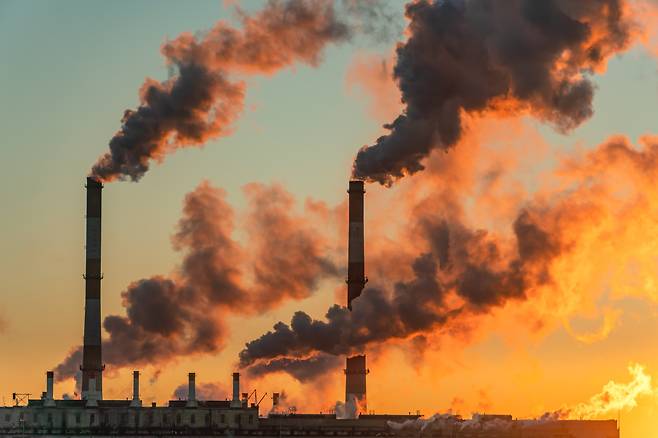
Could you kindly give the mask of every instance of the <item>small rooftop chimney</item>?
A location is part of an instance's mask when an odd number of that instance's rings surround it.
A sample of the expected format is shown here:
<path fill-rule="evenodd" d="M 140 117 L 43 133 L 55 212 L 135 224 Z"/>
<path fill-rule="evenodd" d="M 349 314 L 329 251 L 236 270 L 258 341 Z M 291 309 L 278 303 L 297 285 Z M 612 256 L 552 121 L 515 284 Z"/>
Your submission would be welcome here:
<path fill-rule="evenodd" d="M 54 395 L 54 371 L 47 371 L 46 376 L 47 376 L 46 383 L 46 390 L 44 400 L 44 406 L 49 407 L 55 406 Z"/>
<path fill-rule="evenodd" d="M 234 372 L 233 375 L 233 392 L 232 396 L 231 407 L 239 407 L 242 405 L 240 399 L 240 373 L 238 372 Z"/>
<path fill-rule="evenodd" d="M 190 372 L 188 375 L 188 399 L 187 406 L 193 407 L 197 405 L 196 397 L 195 374 L 196 373 Z"/>
<path fill-rule="evenodd" d="M 141 407 L 142 403 L 140 399 L 139 376 L 139 371 L 135 370 L 134 372 L 133 370 L 133 397 L 131 403 L 131 407 Z"/>

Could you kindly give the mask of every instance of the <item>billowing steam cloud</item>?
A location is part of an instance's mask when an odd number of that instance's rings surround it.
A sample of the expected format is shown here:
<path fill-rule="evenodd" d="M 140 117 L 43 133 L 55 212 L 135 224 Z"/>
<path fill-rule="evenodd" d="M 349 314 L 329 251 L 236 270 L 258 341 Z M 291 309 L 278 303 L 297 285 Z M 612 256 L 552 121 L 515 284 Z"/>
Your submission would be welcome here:
<path fill-rule="evenodd" d="M 163 83 L 148 78 L 140 89 L 140 106 L 135 110 L 127 110 L 122 119 L 122 127 L 109 142 L 109 149 L 92 167 L 91 176 L 106 182 L 121 179 L 140 180 L 153 161 L 162 161 L 167 154 L 178 148 L 203 145 L 206 141 L 229 134 L 232 124 L 242 110 L 246 84 L 235 79 L 236 75 L 270 74 L 299 62 L 314 66 L 320 62 L 323 50 L 328 44 L 347 41 L 355 31 L 382 33 L 387 29 L 377 24 L 390 17 L 377 1 L 345 1 L 342 8 L 323 0 L 270 0 L 263 10 L 251 16 L 238 9 L 242 29 L 238 30 L 221 21 L 199 38 L 189 33 L 184 33 L 163 45 L 161 51 L 167 62 L 178 74 Z"/>
<path fill-rule="evenodd" d="M 172 275 L 152 277 L 132 282 L 122 294 L 126 316 L 112 315 L 105 318 L 103 325 L 109 337 L 103 341 L 103 360 L 110 366 L 161 362 L 185 355 L 219 351 L 223 346 L 226 338 L 225 315 L 229 313 L 250 314 L 271 309 L 286 299 L 300 299 L 309 296 L 322 278 L 338 276 L 340 272 L 330 258 L 331 252 L 321 235 L 293 213 L 294 199 L 279 186 L 249 185 L 246 189 L 249 205 L 246 221 L 250 244 L 246 249 L 232 239 L 234 216 L 232 209 L 225 199 L 225 192 L 205 182 L 185 197 L 182 217 L 172 239 L 174 247 L 184 255 L 181 265 Z M 72 377 L 80 365 L 80 348 L 74 350 L 56 370 L 60 378 Z M 296 276 L 287 279 L 286 270 L 291 271 Z M 275 251 L 284 251 L 280 257 Z"/>
<path fill-rule="evenodd" d="M 645 367 L 639 364 L 629 364 L 628 370 L 633 379 L 627 383 L 618 383 L 611 380 L 604 386 L 600 393 L 593 395 L 588 402 L 580 403 L 572 407 L 562 409 L 547 416 L 552 417 L 578 419 L 590 419 L 617 412 L 624 410 L 629 410 L 637 406 L 639 396 L 640 397 L 654 394 L 655 390 L 652 384 L 652 377 L 645 372 Z"/>
<path fill-rule="evenodd" d="M 421 0 L 407 5 L 409 39 L 397 47 L 397 62 L 394 72 L 405 106 L 404 112 L 386 127 L 391 132 L 379 138 L 374 145 L 361 148 L 356 157 L 352 171 L 355 177 L 390 185 L 397 179 L 424 169 L 423 160 L 434 149 L 448 149 L 459 141 L 463 132 L 463 115 L 489 112 L 508 113 L 529 113 L 556 126 L 559 130 L 566 131 L 578 125 L 591 116 L 594 87 L 589 77 L 595 71 L 604 69 L 609 58 L 628 47 L 632 28 L 625 0 L 516 0 L 496 2 L 485 0 Z"/>
<path fill-rule="evenodd" d="M 545 414 L 538 418 L 529 420 L 513 420 L 511 416 L 490 416 L 475 414 L 471 419 L 465 420 L 453 414 L 436 414 L 426 419 L 420 418 L 399 423 L 389 420 L 388 425 L 394 432 L 407 436 L 411 431 L 420 436 L 427 436 L 436 435 L 440 431 L 444 433 L 450 433 L 456 430 L 465 431 L 483 431 L 498 432 L 523 431 L 523 435 L 532 436 L 534 432 L 543 435 L 549 432 L 557 432 L 564 433 L 565 428 L 575 427 L 573 423 L 555 423 L 559 420 L 570 419 L 592 419 L 623 410 L 629 410 L 637 406 L 637 397 L 651 395 L 654 391 L 651 381 L 651 377 L 645 373 L 644 367 L 638 364 L 631 364 L 628 369 L 633 378 L 631 382 L 623 384 L 612 381 L 608 382 L 600 393 L 592 396 L 589 402 Z"/>
<path fill-rule="evenodd" d="M 640 149 L 621 137 L 612 139 L 583 157 L 566 159 L 556 173 L 562 178 L 562 191 L 551 188 L 523 206 L 516 216 L 510 238 L 483 230 L 473 231 L 460 222 L 459 208 L 450 202 L 450 191 L 435 198 L 434 192 L 420 201 L 409 227 L 421 238 L 413 245 L 427 250 L 413 260 L 413 273 L 366 289 L 353 303 L 353 312 L 334 304 L 322 319 L 315 319 L 301 311 L 295 313 L 289 324 L 280 322 L 270 331 L 246 344 L 240 355 L 241 364 L 263 372 L 269 371 L 258 364 L 284 358 L 312 361 L 317 354 L 343 355 L 388 342 L 445 332 L 460 334 L 465 324 L 479 314 L 489 313 L 509 301 L 551 296 L 566 308 L 574 305 L 574 295 L 584 295 L 603 286 L 591 279 L 607 274 L 606 288 L 640 290 L 655 279 L 654 263 L 638 258 L 638 254 L 651 253 L 655 240 L 639 243 L 655 226 L 644 212 L 658 208 L 658 193 L 647 189 L 658 174 L 658 141 L 654 138 L 644 138 Z M 628 278 L 638 278 L 636 287 Z M 451 210 L 454 215 L 443 215 Z"/>

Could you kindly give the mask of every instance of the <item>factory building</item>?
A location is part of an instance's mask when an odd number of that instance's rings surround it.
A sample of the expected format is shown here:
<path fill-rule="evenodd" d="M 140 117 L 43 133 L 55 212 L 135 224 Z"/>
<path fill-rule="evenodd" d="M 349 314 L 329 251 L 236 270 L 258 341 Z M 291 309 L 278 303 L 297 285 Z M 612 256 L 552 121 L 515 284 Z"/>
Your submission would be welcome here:
<path fill-rule="evenodd" d="M 166 406 L 146 405 L 141 401 L 139 372 L 134 370 L 132 398 L 123 400 L 108 400 L 103 397 L 103 370 L 101 340 L 101 229 L 102 183 L 88 177 L 87 186 L 85 301 L 81 399 L 56 400 L 54 396 L 54 372 L 46 372 L 46 388 L 40 399 L 29 399 L 26 404 L 0 408 L 0 436 L 122 436 L 131 437 L 168 436 L 251 435 L 263 437 L 302 436 L 327 437 L 348 437 L 367 436 L 388 437 L 515 438 L 620 438 L 616 421 L 536 421 L 514 420 L 511 416 L 483 415 L 466 420 L 456 416 L 441 416 L 441 421 L 423 420 L 420 415 L 367 415 L 366 376 L 368 372 L 365 352 L 346 358 L 345 400 L 355 408 L 349 418 L 340 418 L 333 414 L 314 414 L 278 413 L 278 394 L 273 394 L 273 413 L 262 415 L 258 400 L 251 401 L 247 393 L 241 393 L 239 372 L 233 374 L 232 396 L 230 400 L 196 400 L 196 373 L 188 373 L 188 400 L 171 400 Z M 347 304 L 350 309 L 352 301 L 360 295 L 366 283 L 364 248 L 364 185 L 362 181 L 351 181 L 349 185 L 349 224 Z"/>

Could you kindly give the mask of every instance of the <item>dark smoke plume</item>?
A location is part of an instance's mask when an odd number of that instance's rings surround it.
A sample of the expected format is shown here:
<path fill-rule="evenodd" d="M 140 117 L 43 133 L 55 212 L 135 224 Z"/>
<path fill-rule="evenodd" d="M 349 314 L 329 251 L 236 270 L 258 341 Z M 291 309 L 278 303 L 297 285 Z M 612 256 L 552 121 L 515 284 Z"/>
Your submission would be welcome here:
<path fill-rule="evenodd" d="M 591 73 L 604 68 L 609 57 L 628 47 L 631 29 L 625 0 L 433 0 L 420 0 L 406 5 L 409 39 L 397 47 L 397 63 L 393 71 L 406 106 L 404 112 L 385 127 L 391 132 L 381 137 L 372 145 L 363 147 L 357 154 L 353 168 L 354 177 L 389 185 L 397 179 L 424 169 L 422 162 L 434 149 L 448 149 L 459 141 L 463 133 L 462 120 L 465 114 L 475 115 L 486 112 L 511 113 L 528 112 L 564 131 L 574 128 L 591 116 L 594 86 L 590 79 Z"/>
<path fill-rule="evenodd" d="M 259 376 L 279 372 L 285 372 L 300 382 L 306 383 L 320 376 L 325 376 L 337 369 L 342 365 L 342 359 L 337 356 L 326 354 L 320 354 L 307 358 L 283 358 L 257 363 L 248 369 L 249 376 Z"/>
<path fill-rule="evenodd" d="M 322 278 L 341 275 L 335 264 L 327 255 L 331 253 L 324 239 L 293 212 L 294 198 L 279 186 L 249 185 L 246 189 L 250 204 L 246 217 L 248 245 L 245 249 L 232 239 L 234 216 L 232 208 L 225 200 L 225 192 L 204 182 L 185 197 L 182 217 L 172 240 L 175 249 L 183 253 L 182 263 L 172 275 L 156 276 L 132 282 L 122 294 L 125 316 L 111 315 L 105 318 L 103 325 L 108 336 L 103 342 L 103 358 L 106 365 L 120 367 L 132 364 L 158 363 L 193 354 L 220 351 L 228 334 L 223 320 L 229 313 L 247 315 L 272 309 L 287 299 L 301 299 L 309 296 Z M 79 367 L 82 352 L 78 347 L 56 368 L 59 378 L 72 377 Z"/>
<path fill-rule="evenodd" d="M 302 311 L 295 312 L 289 325 L 282 322 L 277 323 L 272 330 L 247 344 L 240 354 L 241 366 L 251 366 L 252 374 L 265 373 L 280 369 L 271 365 L 293 360 L 297 369 L 306 364 L 305 372 L 312 375 L 314 363 L 303 358 L 317 354 L 343 355 L 362 350 L 366 346 L 396 339 L 404 339 L 439 329 L 460 315 L 483 313 L 512 299 L 523 299 L 527 290 L 550 281 L 550 277 L 546 268 L 549 262 L 560 253 L 561 244 L 546 231 L 531 211 L 526 210 L 521 213 L 514 224 L 515 244 L 512 254 L 508 254 L 504 246 L 499 240 L 485 232 L 473 232 L 457 224 L 426 220 L 420 225 L 432 250 L 417 257 L 413 263 L 413 279 L 397 282 L 390 291 L 383 288 L 369 287 L 354 301 L 351 313 L 346 307 L 335 305 L 328 310 L 324 320 L 315 320 Z M 458 306 L 446 298 L 452 295 L 459 299 Z M 438 270 L 440 262 L 447 267 L 442 271 Z"/>
<path fill-rule="evenodd" d="M 381 32 L 387 28 L 377 25 L 390 17 L 380 3 L 375 1 L 345 1 L 342 8 L 329 1 L 319 0 L 269 0 L 263 10 L 251 16 L 237 8 L 242 29 L 236 29 L 221 20 L 199 38 L 187 32 L 164 44 L 161 51 L 167 63 L 177 74 L 163 83 L 147 78 L 140 91 L 140 106 L 135 110 L 127 110 L 122 119 L 122 127 L 110 141 L 108 152 L 101 156 L 91 169 L 91 175 L 105 182 L 120 179 L 139 180 L 146 172 L 153 161 L 162 161 L 166 155 L 179 148 L 202 145 L 207 141 L 229 133 L 233 122 L 242 111 L 245 89 L 244 83 L 235 79 L 236 75 L 270 74 L 299 62 L 314 66 L 320 62 L 324 48 L 329 44 L 347 41 L 355 32 Z"/>

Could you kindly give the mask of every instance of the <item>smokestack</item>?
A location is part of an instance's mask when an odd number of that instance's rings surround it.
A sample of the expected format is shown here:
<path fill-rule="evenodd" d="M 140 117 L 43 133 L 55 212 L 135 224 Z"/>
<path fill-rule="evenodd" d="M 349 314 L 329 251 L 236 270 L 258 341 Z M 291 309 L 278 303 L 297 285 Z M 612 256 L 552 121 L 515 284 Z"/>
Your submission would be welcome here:
<path fill-rule="evenodd" d="M 233 395 L 231 405 L 231 407 L 239 407 L 241 406 L 240 395 L 240 376 L 239 372 L 234 372 L 233 375 Z"/>
<path fill-rule="evenodd" d="M 44 399 L 44 406 L 49 407 L 55 406 L 54 397 L 54 371 L 47 371 L 46 393 Z"/>
<path fill-rule="evenodd" d="M 82 399 L 102 399 L 102 371 L 103 373 L 101 346 L 101 306 L 100 302 L 101 286 L 101 226 L 102 184 L 94 178 L 87 177 L 86 252 L 85 295 L 85 312 L 82 373 Z M 90 382 L 93 378 L 95 382 L 94 394 L 90 394 L 91 389 Z"/>
<path fill-rule="evenodd" d="M 346 367 L 345 371 L 346 377 L 346 403 L 357 402 L 357 414 L 361 412 L 367 412 L 366 383 L 366 375 L 370 372 L 366 367 L 366 355 L 356 355 L 358 356 L 348 357 L 346 361 Z"/>
<path fill-rule="evenodd" d="M 272 394 L 272 404 L 273 408 L 271 409 L 275 410 L 278 408 L 280 396 L 280 393 L 276 392 Z"/>
<path fill-rule="evenodd" d="M 195 373 L 192 372 L 188 374 L 188 399 L 187 406 L 196 406 L 196 394 L 195 377 Z"/>
<path fill-rule="evenodd" d="M 131 406 L 134 407 L 141 407 L 142 404 L 140 398 L 139 391 L 140 393 L 139 384 L 139 371 L 135 370 L 134 372 L 133 370 L 133 397 L 131 402 Z"/>
<path fill-rule="evenodd" d="M 351 311 L 351 302 L 360 295 L 367 281 L 365 276 L 364 235 L 364 181 L 354 180 L 349 182 L 349 224 L 348 247 L 348 277 L 347 281 L 348 289 L 348 307 Z"/>
<path fill-rule="evenodd" d="M 364 229 L 364 181 L 352 180 L 349 184 L 349 224 L 348 247 L 348 309 L 352 309 L 351 302 L 360 295 L 367 281 L 365 274 Z M 346 358 L 346 394 L 345 403 L 357 402 L 357 414 L 359 409 L 367 411 L 366 396 L 366 376 L 368 372 L 365 365 L 367 360 L 364 354 Z"/>

